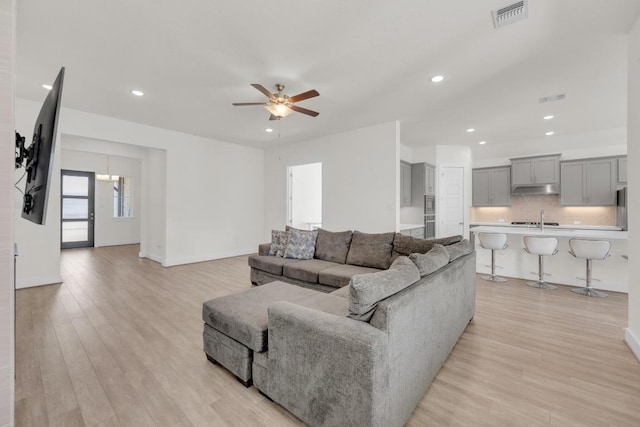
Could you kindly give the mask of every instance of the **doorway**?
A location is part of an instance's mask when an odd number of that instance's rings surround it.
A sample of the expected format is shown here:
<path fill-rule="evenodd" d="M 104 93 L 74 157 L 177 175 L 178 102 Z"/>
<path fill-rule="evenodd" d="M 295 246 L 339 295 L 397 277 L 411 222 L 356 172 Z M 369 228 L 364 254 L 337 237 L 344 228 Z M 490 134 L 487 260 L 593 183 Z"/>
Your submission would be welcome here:
<path fill-rule="evenodd" d="M 322 224 L 322 163 L 314 163 L 305 165 L 291 166 L 287 168 L 287 190 L 288 194 L 287 201 L 287 224 L 295 228 L 309 230 L 320 228 Z"/>
<path fill-rule="evenodd" d="M 439 209 L 440 227 L 438 227 L 439 237 L 458 235 L 464 235 L 464 229 L 465 208 L 464 199 L 464 167 L 440 167 L 439 181 L 440 207 Z"/>
<path fill-rule="evenodd" d="M 61 249 L 88 247 L 94 247 L 94 212 L 95 174 L 92 172 L 86 172 L 66 170 L 61 170 Z"/>

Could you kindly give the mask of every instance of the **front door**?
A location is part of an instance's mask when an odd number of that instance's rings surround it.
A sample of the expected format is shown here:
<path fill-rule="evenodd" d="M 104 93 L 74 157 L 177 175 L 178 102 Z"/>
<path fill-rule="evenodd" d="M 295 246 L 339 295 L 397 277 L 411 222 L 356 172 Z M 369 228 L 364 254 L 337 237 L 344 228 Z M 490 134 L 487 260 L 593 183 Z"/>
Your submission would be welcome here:
<path fill-rule="evenodd" d="M 92 172 L 82 172 L 78 171 L 62 170 L 61 183 L 61 248 L 64 249 L 70 248 L 89 247 L 94 247 L 94 206 L 95 174 Z"/>

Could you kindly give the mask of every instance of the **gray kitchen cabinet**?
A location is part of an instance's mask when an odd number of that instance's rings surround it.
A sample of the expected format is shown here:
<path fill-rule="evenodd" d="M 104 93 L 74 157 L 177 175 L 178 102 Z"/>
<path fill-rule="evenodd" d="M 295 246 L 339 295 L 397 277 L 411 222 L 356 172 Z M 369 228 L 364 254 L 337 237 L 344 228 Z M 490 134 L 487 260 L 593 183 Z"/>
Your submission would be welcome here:
<path fill-rule="evenodd" d="M 411 206 L 412 198 L 412 169 L 411 164 L 402 161 L 400 162 L 401 178 L 401 207 Z"/>
<path fill-rule="evenodd" d="M 425 163 L 425 183 L 426 181 L 425 190 L 425 194 L 435 195 L 435 166 Z"/>
<path fill-rule="evenodd" d="M 532 157 L 511 159 L 511 186 L 520 186 L 546 184 L 557 184 L 559 181 L 559 163 L 560 155 L 547 155 L 543 156 Z"/>
<path fill-rule="evenodd" d="M 621 157 L 617 159 L 618 165 L 617 163 L 618 169 L 617 180 L 618 184 L 626 184 L 627 182 L 627 157 Z"/>
<path fill-rule="evenodd" d="M 416 163 L 411 164 L 412 192 L 412 206 L 424 208 L 424 194 L 435 195 L 435 166 L 427 163 Z"/>
<path fill-rule="evenodd" d="M 472 174 L 472 205 L 476 207 L 489 206 L 511 206 L 511 169 L 508 165 L 504 167 L 484 168 L 473 169 Z"/>
<path fill-rule="evenodd" d="M 560 204 L 564 206 L 611 206 L 616 204 L 617 162 L 617 158 L 599 158 L 593 159 L 561 162 L 561 187 Z"/>

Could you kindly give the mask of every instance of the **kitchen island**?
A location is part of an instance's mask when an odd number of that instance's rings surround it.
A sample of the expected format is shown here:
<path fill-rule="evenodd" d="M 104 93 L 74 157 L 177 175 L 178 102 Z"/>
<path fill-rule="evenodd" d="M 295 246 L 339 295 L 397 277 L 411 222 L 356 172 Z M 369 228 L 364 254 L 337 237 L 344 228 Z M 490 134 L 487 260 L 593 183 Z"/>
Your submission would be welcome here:
<path fill-rule="evenodd" d="M 533 236 L 556 237 L 558 241 L 558 254 L 545 258 L 545 280 L 551 283 L 563 284 L 579 287 L 585 287 L 585 282 L 576 277 L 585 277 L 586 260 L 575 258 L 569 253 L 569 239 L 574 238 L 609 240 L 612 244 L 609 258 L 602 261 L 593 261 L 593 277 L 600 280 L 592 284 L 593 288 L 619 292 L 628 292 L 628 262 L 625 257 L 628 253 L 628 233 L 624 231 L 568 228 L 549 226 L 545 226 L 543 231 L 539 228 L 515 226 L 481 226 L 470 229 L 471 233 L 476 234 L 481 232 L 490 233 L 507 233 L 507 248 L 496 253 L 496 265 L 503 267 L 496 270 L 496 274 L 502 276 L 533 280 L 537 277 L 538 263 L 538 257 L 525 252 L 522 238 L 528 235 Z M 490 273 L 491 251 L 480 247 L 476 236 L 475 241 L 477 256 L 476 272 L 486 274 Z"/>

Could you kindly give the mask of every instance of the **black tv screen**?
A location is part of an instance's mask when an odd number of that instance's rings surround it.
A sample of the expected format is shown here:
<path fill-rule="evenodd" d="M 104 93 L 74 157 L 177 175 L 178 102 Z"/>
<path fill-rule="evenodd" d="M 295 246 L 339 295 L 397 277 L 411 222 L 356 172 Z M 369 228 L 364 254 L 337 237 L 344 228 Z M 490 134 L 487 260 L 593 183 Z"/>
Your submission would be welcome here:
<path fill-rule="evenodd" d="M 32 142 L 24 151 L 26 175 L 26 180 L 23 203 L 22 217 L 37 224 L 44 224 L 46 217 L 46 208 L 48 203 L 50 182 L 53 170 L 55 144 L 57 131 L 57 127 L 65 68 L 62 67 L 43 104 L 35 124 Z"/>

